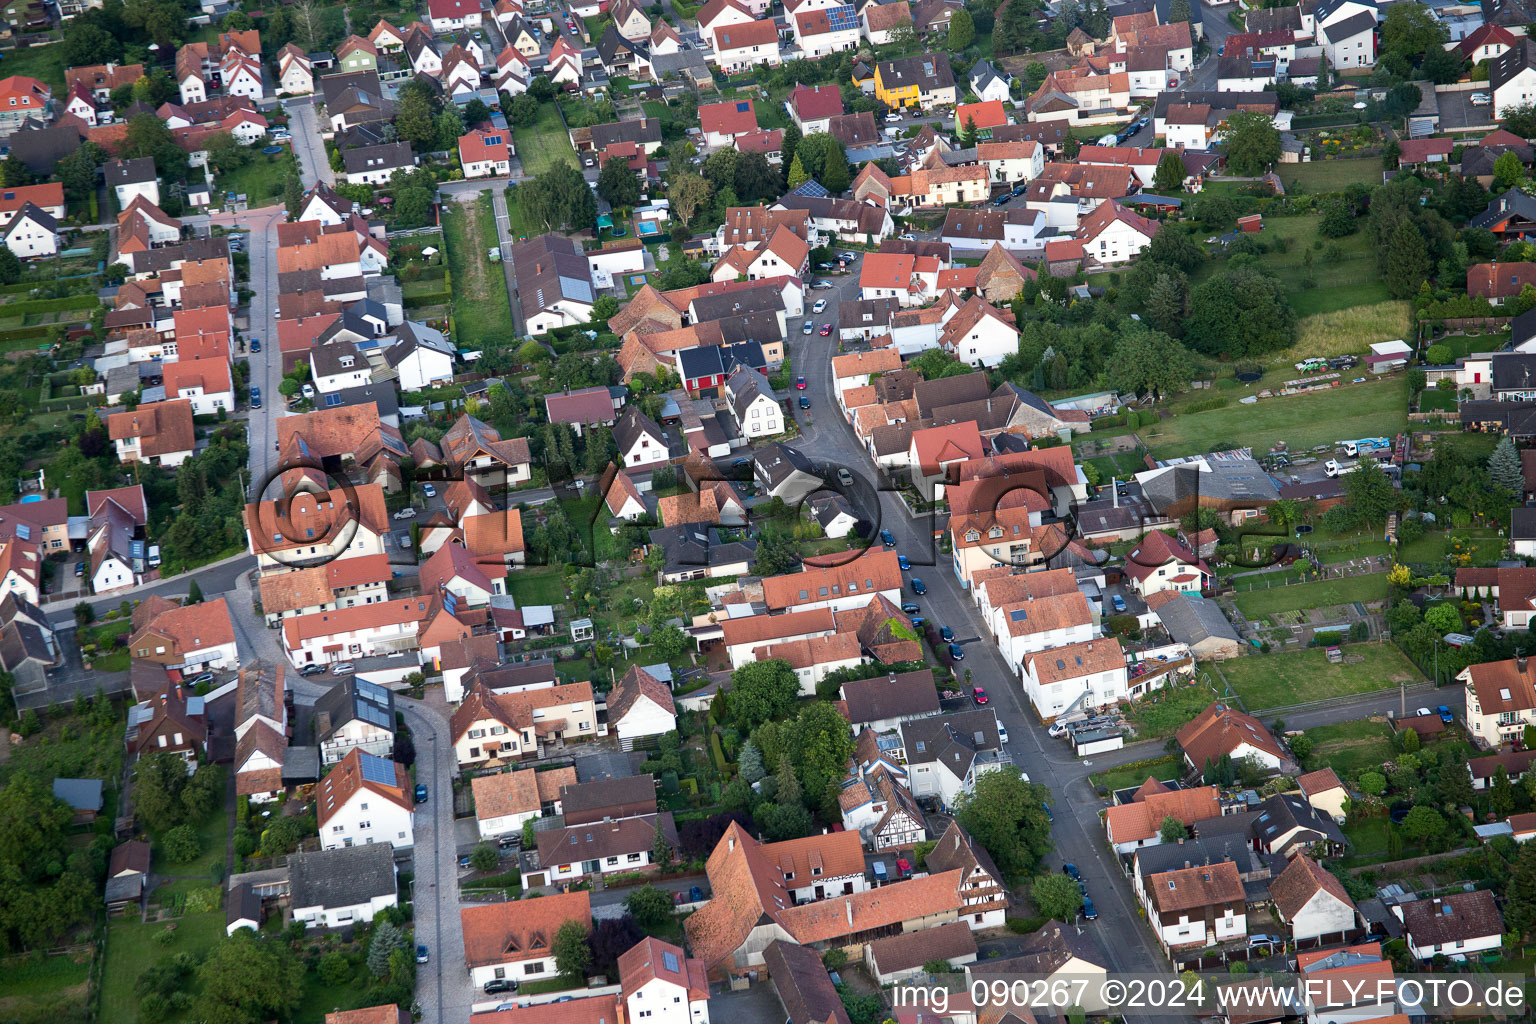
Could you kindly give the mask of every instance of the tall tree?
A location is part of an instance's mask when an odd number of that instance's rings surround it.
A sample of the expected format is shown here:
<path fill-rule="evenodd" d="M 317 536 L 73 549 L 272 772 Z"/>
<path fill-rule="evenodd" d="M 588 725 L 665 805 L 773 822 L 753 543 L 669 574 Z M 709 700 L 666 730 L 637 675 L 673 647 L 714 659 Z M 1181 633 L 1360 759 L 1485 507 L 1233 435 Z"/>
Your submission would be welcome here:
<path fill-rule="evenodd" d="M 1145 311 L 1147 322 L 1154 328 L 1171 336 L 1177 336 L 1182 333 L 1187 304 L 1187 284 L 1182 275 L 1171 273 L 1160 273 L 1148 293 Z"/>
<path fill-rule="evenodd" d="M 797 188 L 811 177 L 804 167 L 800 156 L 797 151 L 790 164 L 786 180 L 787 187 L 791 190 Z"/>
<path fill-rule="evenodd" d="M 289 174 L 285 180 L 284 193 L 284 202 L 289 221 L 296 221 L 302 213 L 303 199 L 303 191 L 301 181 L 297 174 Z"/>
<path fill-rule="evenodd" d="M 979 776 L 970 792 L 963 792 L 957 800 L 956 821 L 990 853 L 1000 870 L 1011 879 L 1033 874 L 1052 847 L 1049 822 L 1043 809 L 1048 793 L 1042 785 L 1025 782 L 1016 772 L 994 771 Z"/>
<path fill-rule="evenodd" d="M 841 779 L 853 751 L 854 742 L 846 724 L 831 703 L 816 702 L 801 708 L 794 722 L 786 728 L 784 752 L 786 758 L 794 765 L 809 804 L 819 804 L 827 792 L 829 785 Z"/>
<path fill-rule="evenodd" d="M 1423 236 L 1411 221 L 1403 218 L 1391 236 L 1386 255 L 1385 280 L 1388 292 L 1394 299 L 1409 299 L 1417 294 L 1427 278 L 1430 266 L 1428 250 Z"/>
<path fill-rule="evenodd" d="M 1183 347 L 1163 333 L 1144 330 L 1128 330 L 1116 344 L 1113 357 L 1109 362 L 1108 376 L 1112 385 L 1122 392 L 1153 396 L 1154 400 L 1160 400 L 1167 394 L 1183 390 L 1187 387 L 1193 373 L 1188 356 Z"/>
<path fill-rule="evenodd" d="M 1523 495 L 1525 490 L 1524 479 L 1520 457 L 1511 438 L 1506 435 L 1500 439 L 1488 461 L 1488 471 L 1491 484 L 1511 498 Z"/>
<path fill-rule="evenodd" d="M 613 157 L 604 162 L 600 171 L 597 183 L 598 194 L 615 208 L 630 207 L 637 203 L 641 194 L 639 182 L 635 172 L 630 169 L 627 159 L 620 157 Z"/>
<path fill-rule="evenodd" d="M 1083 895 L 1076 882 L 1064 874 L 1051 873 L 1038 877 L 1030 887 L 1030 900 L 1042 916 L 1071 925 L 1082 908 Z"/>
<path fill-rule="evenodd" d="M 768 659 L 745 664 L 732 673 L 732 685 L 727 698 L 727 705 L 733 722 L 742 730 L 748 732 L 764 722 L 787 715 L 793 707 L 799 694 L 798 679 L 792 667 L 781 659 Z"/>
<path fill-rule="evenodd" d="M 1166 151 L 1160 159 L 1154 174 L 1154 187 L 1163 192 L 1176 192 L 1181 190 L 1186 176 L 1186 170 L 1178 151 L 1171 149 Z M 1175 2 L 1183 2 L 1187 4 L 1187 0 L 1175 0 Z"/>
<path fill-rule="evenodd" d="M 954 12 L 949 25 L 947 35 L 947 49 L 953 53 L 958 53 L 968 47 L 975 38 L 975 26 L 972 16 L 968 10 L 962 7 Z"/>
<path fill-rule="evenodd" d="M 588 939 L 589 926 L 586 921 L 572 919 L 564 922 L 555 934 L 551 947 L 560 976 L 569 980 L 583 979 L 591 963 L 592 955 Z"/>
<path fill-rule="evenodd" d="M 672 208 L 684 225 L 690 225 L 700 208 L 708 201 L 710 194 L 710 185 L 702 176 L 689 172 L 684 172 L 674 176 L 669 189 L 668 195 Z"/>
<path fill-rule="evenodd" d="M 1237 175 L 1259 175 L 1280 159 L 1280 140 L 1278 130 L 1269 116 L 1255 111 L 1241 111 L 1227 118 L 1225 126 L 1220 133 L 1229 166 Z"/>
<path fill-rule="evenodd" d="M 248 929 L 240 929 L 232 937 L 220 940 L 208 951 L 197 972 L 202 992 L 197 1008 L 199 1018 L 209 1024 L 256 1024 L 261 1021 L 289 1018 L 302 1000 L 305 968 L 286 943 L 271 939 L 259 939 Z"/>

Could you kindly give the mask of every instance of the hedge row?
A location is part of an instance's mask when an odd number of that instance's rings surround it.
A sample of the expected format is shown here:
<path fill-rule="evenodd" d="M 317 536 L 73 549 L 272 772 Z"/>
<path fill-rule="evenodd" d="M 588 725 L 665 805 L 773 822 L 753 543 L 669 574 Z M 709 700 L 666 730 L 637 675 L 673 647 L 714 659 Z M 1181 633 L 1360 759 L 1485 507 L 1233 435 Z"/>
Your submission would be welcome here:
<path fill-rule="evenodd" d="M 77 295 L 51 299 L 28 300 L 0 305 L 0 316 L 15 316 L 36 313 L 67 312 L 80 311 L 88 312 L 100 305 L 100 300 L 94 295 Z"/>
<path fill-rule="evenodd" d="M 425 293 L 404 297 L 402 303 L 405 308 L 411 309 L 434 305 L 451 303 L 451 296 L 448 291 Z"/>
<path fill-rule="evenodd" d="M 47 333 L 48 327 L 22 327 L 24 328 L 0 329 L 0 344 L 15 341 L 35 340 L 38 346 L 51 345 L 52 341 Z"/>

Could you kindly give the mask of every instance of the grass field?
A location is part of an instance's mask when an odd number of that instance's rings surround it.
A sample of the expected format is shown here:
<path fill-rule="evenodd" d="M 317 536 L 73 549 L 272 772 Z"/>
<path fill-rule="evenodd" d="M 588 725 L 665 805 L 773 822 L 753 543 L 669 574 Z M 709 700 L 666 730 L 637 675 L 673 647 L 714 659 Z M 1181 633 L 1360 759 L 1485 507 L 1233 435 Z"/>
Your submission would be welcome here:
<path fill-rule="evenodd" d="M 220 910 L 210 913 L 185 915 L 175 921 L 175 940 L 164 947 L 152 940 L 154 935 L 168 927 L 163 923 L 142 923 L 135 918 L 116 919 L 109 923 L 100 1005 L 110 1009 L 114 1024 L 136 1024 L 138 999 L 134 991 L 134 982 L 146 967 L 185 952 L 198 956 L 224 936 L 224 915 Z M 168 1020 L 176 1021 L 185 1016 L 173 1014 Z"/>
<path fill-rule="evenodd" d="M 294 161 L 290 149 L 272 156 L 263 155 L 259 150 L 253 150 L 253 160 L 245 166 L 229 173 L 218 175 L 215 184 L 215 193 L 232 192 L 248 195 L 248 207 L 254 209 L 282 198 L 286 177 L 294 169 Z"/>
<path fill-rule="evenodd" d="M 1156 458 L 1196 454 L 1233 446 L 1251 446 L 1260 453 L 1282 440 L 1296 450 L 1330 442 L 1342 437 L 1391 436 L 1406 428 L 1407 385 L 1405 378 L 1396 377 L 1336 390 L 1264 399 L 1251 406 L 1234 403 L 1225 408 L 1175 417 L 1143 428 L 1139 432 Z"/>
<path fill-rule="evenodd" d="M 1493 567 L 1503 556 L 1506 541 L 1494 531 L 1468 530 L 1432 531 L 1412 542 L 1404 543 L 1399 552 L 1399 560 L 1408 564 L 1440 565 L 1448 553 L 1469 554 L 1472 566 Z"/>
<path fill-rule="evenodd" d="M 87 1019 L 89 952 L 83 954 L 42 957 L 36 960 L 20 957 L 0 962 L 0 1017 L 17 1024 L 83 1024 Z"/>
<path fill-rule="evenodd" d="M 1394 752 L 1390 727 L 1384 722 L 1357 720 L 1314 727 L 1306 730 L 1306 736 L 1313 741 L 1314 748 L 1306 760 L 1307 770 L 1318 770 L 1330 766 L 1343 778 L 1350 778 L 1363 769 L 1379 766 L 1392 758 Z"/>
<path fill-rule="evenodd" d="M 3 56 L 3 70 L 5 75 L 24 75 L 37 78 L 52 87 L 56 96 L 65 90 L 63 44 L 50 44 L 40 46 L 5 50 Z"/>
<path fill-rule="evenodd" d="M 1431 344 L 1445 347 L 1449 350 L 1451 358 L 1454 359 L 1474 353 L 1495 351 L 1511 339 L 1507 333 L 1489 335 L 1459 335 L 1449 336 L 1436 340 Z"/>
<path fill-rule="evenodd" d="M 1458 408 L 1458 398 L 1454 388 L 1443 389 L 1435 388 L 1428 388 L 1420 393 L 1418 411 L 1423 412 L 1441 412 L 1454 413 Z"/>
<path fill-rule="evenodd" d="M 1395 647 L 1383 644 L 1355 644 L 1345 647 L 1346 657 L 1364 659 L 1354 663 L 1333 664 L 1328 662 L 1324 649 L 1317 648 L 1279 654 L 1254 655 L 1221 663 L 1220 673 L 1252 711 L 1383 689 L 1402 681 L 1417 682 L 1424 677 Z"/>
<path fill-rule="evenodd" d="M 1208 706 L 1217 696 L 1211 689 L 1203 685 L 1180 685 L 1174 688 L 1156 691 L 1154 695 L 1134 705 L 1129 718 L 1136 731 L 1137 739 L 1160 739 L 1169 737 Z"/>
<path fill-rule="evenodd" d="M 164 875 L 195 876 L 201 879 L 208 879 L 214 864 L 226 865 L 230 824 L 227 810 L 222 808 L 197 828 L 201 853 L 198 859 L 190 863 L 173 865 L 160 862 L 158 847 L 155 852 L 154 870 Z M 206 881 L 198 881 L 199 886 L 212 884 Z"/>
<path fill-rule="evenodd" d="M 1128 452 L 1119 452 L 1101 455 L 1086 460 L 1087 463 L 1095 466 L 1106 481 L 1115 476 L 1122 477 L 1146 470 L 1146 465 L 1140 454 Z"/>
<path fill-rule="evenodd" d="M 533 125 L 514 128 L 514 144 L 525 174 L 532 176 L 543 172 L 558 164 L 563 163 L 579 168 L 579 163 L 560 115 L 554 102 L 540 104 L 537 121 Z"/>
<path fill-rule="evenodd" d="M 1298 342 L 1286 356 L 1283 366 L 1294 373 L 1294 364 L 1302 359 L 1319 356 L 1328 357 L 1344 354 L 1364 354 L 1371 343 L 1409 337 L 1411 307 L 1407 301 L 1371 301 L 1365 287 L 1352 288 L 1360 299 L 1344 308 L 1317 311 L 1303 315 L 1299 325 Z M 1291 296 L 1298 313 L 1304 312 L 1296 300 L 1310 293 Z"/>
<path fill-rule="evenodd" d="M 1378 158 L 1358 158 L 1354 159 L 1320 160 L 1304 163 L 1283 163 L 1278 166 L 1277 173 L 1288 190 L 1298 183 L 1305 192 L 1313 193 L 1339 191 L 1353 183 L 1380 184 L 1382 180 L 1382 169 Z"/>
<path fill-rule="evenodd" d="M 562 570 L 556 567 L 542 569 L 528 569 L 511 574 L 508 586 L 509 591 L 520 607 L 529 604 L 541 605 L 562 603 L 567 599 Z"/>
<path fill-rule="evenodd" d="M 499 244 L 491 198 L 478 193 L 471 203 L 443 203 L 444 236 L 452 278 L 453 310 L 456 343 L 471 348 L 511 340 L 513 323 L 504 275 L 499 265 L 490 263 L 485 254 Z"/>
<path fill-rule="evenodd" d="M 1383 599 L 1387 594 L 1386 574 L 1378 573 L 1254 591 L 1241 594 L 1235 599 L 1240 611 L 1252 621 L 1283 611 L 1305 610 L 1359 601 L 1364 602 Z"/>
<path fill-rule="evenodd" d="M 522 241 L 546 231 L 545 225 L 528 216 L 516 200 L 515 192 L 509 194 L 506 201 L 508 213 L 508 230 L 515 241 Z"/>
<path fill-rule="evenodd" d="M 1322 240 L 1318 234 L 1319 216 L 1266 218 L 1259 240 L 1271 249 L 1262 258 L 1266 267 L 1284 286 L 1292 306 L 1301 317 L 1379 302 L 1387 298 L 1376 263 L 1376 254 L 1363 230 L 1336 240 Z M 1192 286 L 1225 269 L 1228 261 L 1217 259 L 1206 263 L 1190 278 Z M 1286 252 L 1277 251 L 1280 244 L 1286 245 Z"/>
<path fill-rule="evenodd" d="M 1149 776 L 1165 782 L 1181 775 L 1183 764 L 1181 758 L 1171 755 L 1138 767 L 1117 769 L 1091 776 L 1092 783 L 1097 786 L 1103 786 L 1112 792 L 1118 789 L 1141 784 Z"/>

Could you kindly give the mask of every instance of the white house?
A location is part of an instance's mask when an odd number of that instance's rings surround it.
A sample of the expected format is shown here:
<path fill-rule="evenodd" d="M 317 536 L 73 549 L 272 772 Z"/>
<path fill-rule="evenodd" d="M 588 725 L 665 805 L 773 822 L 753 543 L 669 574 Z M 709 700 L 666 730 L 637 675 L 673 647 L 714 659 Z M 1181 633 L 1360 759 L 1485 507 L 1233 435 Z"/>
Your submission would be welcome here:
<path fill-rule="evenodd" d="M 608 695 L 607 708 L 610 728 L 619 736 L 622 745 L 628 750 L 634 739 L 671 732 L 676 729 L 676 711 L 671 693 L 666 684 L 639 666 L 631 666 Z"/>
<path fill-rule="evenodd" d="M 995 183 L 1016 184 L 1033 180 L 1043 173 L 1045 164 L 1044 148 L 1039 142 L 1032 140 L 1023 140 L 1015 142 L 982 142 L 977 145 L 977 160 L 987 167 L 990 180 Z"/>
<path fill-rule="evenodd" d="M 504 176 L 509 173 L 509 164 L 512 148 L 510 133 L 500 129 L 473 128 L 458 140 L 460 158 L 465 178 Z"/>
<path fill-rule="evenodd" d="M 618 965 L 621 996 L 630 1021 L 645 1021 L 649 1024 L 709 1024 L 709 990 L 706 964 L 702 960 L 686 957 L 682 949 L 654 937 L 647 937 L 619 957 Z"/>
<path fill-rule="evenodd" d="M 315 390 L 324 395 L 345 389 L 367 385 L 371 379 L 372 369 L 366 356 L 350 341 L 334 341 L 311 349 L 309 355 L 312 382 Z"/>
<path fill-rule="evenodd" d="M 18 259 L 28 259 L 56 255 L 59 250 L 58 224 L 54 217 L 28 201 L 16 214 L 5 229 L 4 239 L 7 247 Z"/>
<path fill-rule="evenodd" d="M 303 922 L 306 928 L 342 927 L 372 921 L 381 910 L 398 905 L 398 883 L 393 853 L 382 843 L 375 850 L 368 846 L 293 853 L 288 858 L 292 920 Z"/>
<path fill-rule="evenodd" d="M 1247 933 L 1246 906 L 1243 883 L 1236 865 L 1229 860 L 1209 865 L 1199 865 L 1153 875 L 1148 880 L 1146 905 L 1148 921 L 1166 951 L 1213 945 L 1243 936 Z"/>
<path fill-rule="evenodd" d="M 805 59 L 815 59 L 833 53 L 856 49 L 861 33 L 861 22 L 854 6 L 850 4 L 822 7 L 811 4 L 803 4 L 790 15 L 792 32 Z"/>
<path fill-rule="evenodd" d="M 546 771 L 537 771 L 531 768 L 472 777 L 471 785 L 479 833 L 482 839 L 491 841 L 520 832 L 525 822 L 545 815 L 562 813 L 561 787 L 576 785 L 578 781 L 574 768 L 567 766 Z"/>
<path fill-rule="evenodd" d="M 1157 224 L 1114 201 L 1100 203 L 1094 212 L 1078 226 L 1077 238 L 1084 244 L 1085 255 L 1098 263 L 1107 264 L 1123 263 L 1133 258 L 1150 243 L 1157 230 Z"/>
<path fill-rule="evenodd" d="M 277 95 L 301 95 L 313 92 L 313 65 L 305 53 L 296 44 L 288 43 L 280 50 L 278 56 L 279 78 Z"/>
<path fill-rule="evenodd" d="M 454 360 L 456 349 L 443 333 L 419 322 L 405 321 L 397 331 L 396 341 L 383 351 L 385 363 L 397 372 L 399 389 L 403 392 L 418 391 L 440 382 L 451 381 L 454 375 Z"/>
<path fill-rule="evenodd" d="M 779 37 L 773 20 L 765 20 L 713 28 L 707 38 L 712 41 L 714 50 L 713 61 L 723 74 L 733 74 L 760 65 L 777 66 L 780 62 Z"/>
<path fill-rule="evenodd" d="M 482 26 L 482 8 L 479 0 L 428 0 L 428 22 L 434 34 L 443 34 L 466 28 L 477 29 Z"/>
<path fill-rule="evenodd" d="M 1517 43 L 1489 62 L 1489 81 L 1493 102 L 1493 118 L 1503 118 L 1513 108 L 1536 102 L 1536 46 L 1522 36 Z"/>
<path fill-rule="evenodd" d="M 677 849 L 677 834 L 671 811 L 653 813 L 545 830 L 538 833 L 538 858 L 534 866 L 525 862 L 522 872 L 523 887 L 567 883 L 587 877 L 641 871 L 653 864 L 656 834 L 659 829 L 672 852 Z"/>
<path fill-rule="evenodd" d="M 1009 901 L 1005 879 L 986 850 L 952 820 L 929 855 L 927 870 L 935 874 L 957 869 L 962 872 L 960 886 L 963 905 L 961 918 L 974 930 L 1003 926 Z"/>
<path fill-rule="evenodd" d="M 620 464 L 627 469 L 632 469 L 665 464 L 669 459 L 667 439 L 661 428 L 634 403 L 626 406 L 612 429 L 612 436 L 618 447 Z"/>
<path fill-rule="evenodd" d="M 552 979 L 558 972 L 552 947 L 553 937 L 563 924 L 573 920 L 590 927 L 591 915 L 590 893 L 584 889 L 569 892 L 555 893 L 534 900 L 473 905 L 460 909 L 464 961 L 473 987 L 480 988 L 494 980 L 522 981 Z"/>
<path fill-rule="evenodd" d="M 1050 720 L 1080 701 L 1089 708 L 1112 704 L 1126 696 L 1128 674 L 1124 653 L 1117 638 L 1106 637 L 1039 651 L 1025 656 L 1021 673 L 1025 692 L 1042 720 Z"/>
<path fill-rule="evenodd" d="M 1410 954 L 1419 961 L 1428 961 L 1439 954 L 1456 961 L 1501 947 L 1504 935 L 1504 925 L 1493 892 L 1482 889 L 1393 905 L 1392 910 L 1402 923 Z"/>
<path fill-rule="evenodd" d="M 907 759 L 912 795 L 919 798 L 937 797 L 945 807 L 952 807 L 960 793 L 971 791 L 980 775 L 1012 765 L 1011 758 L 1003 748 L 998 734 L 996 714 L 989 708 L 961 712 L 946 716 L 906 721 L 900 726 L 901 745 Z"/>
<path fill-rule="evenodd" d="M 1357 914 L 1355 906 L 1338 879 L 1310 857 L 1304 854 L 1294 858 L 1282 873 L 1270 882 L 1270 894 L 1280 918 L 1291 928 L 1291 939 L 1298 942 L 1351 932 L 1356 926 Z"/>
<path fill-rule="evenodd" d="M 387 843 L 398 850 L 413 846 L 414 820 L 414 790 L 404 765 L 353 749 L 321 780 L 317 793 L 318 823 L 322 847 L 327 850 L 376 843 Z"/>
<path fill-rule="evenodd" d="M 938 337 L 939 345 L 963 362 L 976 367 L 996 368 L 1005 358 L 1018 352 L 1018 332 L 999 310 L 979 296 L 973 296 L 943 324 Z"/>
<path fill-rule="evenodd" d="M 235 395 L 229 362 L 220 355 L 205 358 L 179 359 L 174 362 L 162 362 L 162 381 L 168 399 L 185 399 L 190 401 L 194 415 L 216 415 L 220 409 L 233 411 L 235 407 Z"/>
<path fill-rule="evenodd" d="M 425 597 L 397 600 L 295 617 L 283 621 L 282 632 L 285 650 L 294 665 L 327 664 L 414 648 L 418 629 L 431 601 Z"/>
<path fill-rule="evenodd" d="M 395 733 L 395 705 L 393 692 L 387 688 L 353 677 L 348 677 L 335 685 L 317 700 L 315 706 L 315 734 L 320 746 L 322 765 L 338 764 L 353 748 L 380 758 L 390 758 L 393 752 Z"/>
<path fill-rule="evenodd" d="M 726 382 L 726 397 L 728 406 L 742 436 L 751 439 L 781 435 L 784 430 L 783 410 L 779 399 L 764 376 L 756 370 L 738 365 Z"/>

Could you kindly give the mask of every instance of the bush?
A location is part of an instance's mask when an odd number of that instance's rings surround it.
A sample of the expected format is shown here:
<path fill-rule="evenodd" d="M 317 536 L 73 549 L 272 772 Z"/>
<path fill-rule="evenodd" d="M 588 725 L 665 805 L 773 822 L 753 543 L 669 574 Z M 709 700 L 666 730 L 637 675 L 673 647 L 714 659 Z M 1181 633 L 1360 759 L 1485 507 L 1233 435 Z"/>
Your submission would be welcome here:
<path fill-rule="evenodd" d="M 184 864 L 197 859 L 201 852 L 201 843 L 195 829 L 189 825 L 181 825 L 167 831 L 161 839 L 161 853 L 170 864 Z"/>
<path fill-rule="evenodd" d="M 339 987 L 345 984 L 350 980 L 352 973 L 352 967 L 346 955 L 338 951 L 333 951 L 321 957 L 318 964 L 317 972 L 322 981 L 331 987 Z"/>
<path fill-rule="evenodd" d="M 1046 917 L 1036 917 L 1024 918 L 1008 917 L 1005 923 L 1008 930 L 1016 934 L 1031 934 L 1044 927 L 1048 920 Z"/>

